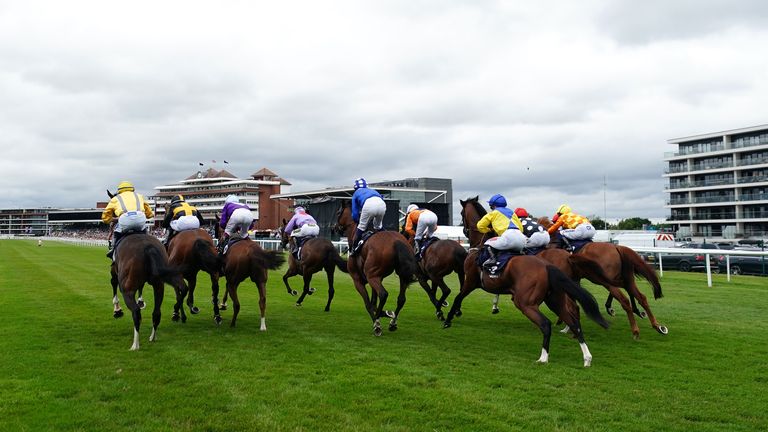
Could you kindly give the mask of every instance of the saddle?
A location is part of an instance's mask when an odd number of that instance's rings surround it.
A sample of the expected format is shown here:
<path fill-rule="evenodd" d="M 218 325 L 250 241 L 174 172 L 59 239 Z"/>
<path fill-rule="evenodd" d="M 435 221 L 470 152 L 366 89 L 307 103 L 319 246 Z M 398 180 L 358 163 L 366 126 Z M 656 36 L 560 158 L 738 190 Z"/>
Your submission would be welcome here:
<path fill-rule="evenodd" d="M 490 264 L 485 264 L 491 256 L 488 246 L 481 249 L 476 260 L 477 265 L 483 269 L 492 278 L 497 278 L 502 272 L 509 260 L 517 256 L 525 255 L 524 251 L 517 252 L 506 250 L 500 250 L 496 255 L 496 260 Z"/>
<path fill-rule="evenodd" d="M 116 256 L 118 246 L 125 238 L 131 235 L 138 234 L 142 234 L 146 235 L 147 234 L 146 230 L 129 229 L 123 232 L 121 232 L 119 236 L 115 236 L 115 240 L 113 246 L 107 254 L 108 257 L 112 258 L 112 262 L 116 262 L 117 258 L 117 254 Z"/>
<path fill-rule="evenodd" d="M 246 237 L 247 238 L 238 237 L 236 238 L 230 238 L 228 242 L 225 245 L 223 249 L 222 256 L 226 255 L 230 247 L 235 244 L 241 241 L 248 240 L 250 241 L 250 238 Z"/>
<path fill-rule="evenodd" d="M 524 248 L 522 252 L 526 255 L 536 255 L 546 249 L 545 245 L 544 247 L 530 248 Z"/>
<path fill-rule="evenodd" d="M 422 258 L 430 245 L 439 240 L 439 238 L 433 236 L 421 241 L 419 253 Z"/>
<path fill-rule="evenodd" d="M 379 231 L 371 230 L 366 230 L 361 236 L 361 237 L 356 245 L 353 245 L 353 248 L 349 255 L 356 255 L 363 246 L 368 239 L 376 233 Z"/>

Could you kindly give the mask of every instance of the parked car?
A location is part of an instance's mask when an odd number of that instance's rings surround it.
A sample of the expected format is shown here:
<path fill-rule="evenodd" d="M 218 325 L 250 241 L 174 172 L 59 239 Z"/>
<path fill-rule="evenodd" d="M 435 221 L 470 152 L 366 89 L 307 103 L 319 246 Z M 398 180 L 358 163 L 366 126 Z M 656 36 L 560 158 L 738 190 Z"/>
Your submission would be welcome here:
<path fill-rule="evenodd" d="M 727 270 L 727 262 L 730 266 L 730 273 L 736 275 L 742 274 L 751 275 L 759 275 L 763 276 L 768 275 L 768 257 L 754 256 L 740 256 L 732 255 L 728 261 L 725 255 L 718 257 L 718 271 L 724 274 Z"/>
<path fill-rule="evenodd" d="M 700 254 L 686 253 L 683 249 L 719 249 L 718 245 L 711 243 L 686 243 L 680 247 L 681 252 L 672 254 L 668 253 L 661 254 L 662 265 L 664 269 L 673 269 L 685 272 L 696 270 L 706 270 L 706 254 Z M 658 258 L 657 254 L 645 252 L 640 254 L 643 259 L 650 264 L 659 267 Z M 709 256 L 709 266 L 711 271 L 717 271 L 718 267 L 718 256 L 714 253 Z"/>

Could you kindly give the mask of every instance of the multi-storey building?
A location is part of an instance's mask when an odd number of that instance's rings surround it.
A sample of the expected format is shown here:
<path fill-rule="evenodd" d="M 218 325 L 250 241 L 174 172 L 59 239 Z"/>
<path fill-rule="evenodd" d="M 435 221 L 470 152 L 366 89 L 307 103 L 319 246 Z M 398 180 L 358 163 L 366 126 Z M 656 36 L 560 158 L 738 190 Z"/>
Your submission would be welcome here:
<path fill-rule="evenodd" d="M 669 196 L 666 206 L 671 212 L 668 224 L 676 228 L 679 236 L 735 238 L 765 238 L 768 234 L 768 125 L 758 126 L 672 139 L 667 142 L 678 147 L 676 152 L 666 153 L 664 158 L 666 165 L 664 177 L 669 180 L 665 188 Z"/>
<path fill-rule="evenodd" d="M 162 221 L 165 216 L 165 206 L 170 203 L 171 198 L 176 195 L 184 196 L 185 200 L 198 209 L 206 220 L 213 221 L 216 214 L 221 212 L 227 196 L 231 194 L 237 195 L 241 203 L 247 204 L 251 209 L 256 220 L 255 229 L 260 230 L 269 230 L 278 228 L 282 218 L 291 216 L 290 209 L 293 205 L 293 200 L 272 200 L 269 196 L 289 192 L 290 183 L 265 167 L 245 179 L 241 179 L 226 170 L 217 170 L 210 168 L 205 171 L 200 171 L 177 183 L 154 187 L 158 191 L 155 195 L 148 198 L 154 207 L 155 221 Z"/>
<path fill-rule="evenodd" d="M 48 213 L 50 209 L 31 208 L 29 209 L 0 209 L 0 234 L 25 235 L 43 235 L 47 233 L 47 225 Z"/>

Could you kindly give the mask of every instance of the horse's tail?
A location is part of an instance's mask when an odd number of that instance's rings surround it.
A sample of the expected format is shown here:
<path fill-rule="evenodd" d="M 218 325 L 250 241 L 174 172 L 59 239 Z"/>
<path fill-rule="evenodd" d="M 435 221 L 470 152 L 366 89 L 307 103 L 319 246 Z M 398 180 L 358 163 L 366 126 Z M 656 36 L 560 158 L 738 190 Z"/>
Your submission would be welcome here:
<path fill-rule="evenodd" d="M 345 273 L 348 273 L 347 261 L 342 258 L 339 253 L 335 246 L 331 245 L 327 248 L 326 260 L 330 261 L 340 270 Z"/>
<path fill-rule="evenodd" d="M 459 273 L 464 271 L 464 263 L 468 255 L 468 251 L 462 246 L 456 249 L 455 247 L 453 254 L 454 264 L 453 268 L 455 272 Z"/>
<path fill-rule="evenodd" d="M 144 251 L 146 263 L 146 267 L 148 272 L 148 279 L 150 283 L 163 282 L 171 284 L 175 283 L 180 275 L 179 269 L 168 264 L 166 259 L 164 259 L 159 249 L 155 245 L 149 244 L 145 246 Z"/>
<path fill-rule="evenodd" d="M 395 254 L 395 268 L 396 272 L 401 278 L 401 280 L 406 280 L 409 284 L 415 281 L 415 275 L 417 267 L 416 261 L 411 248 L 404 242 L 400 241 L 396 241 L 394 244 Z"/>
<path fill-rule="evenodd" d="M 606 287 L 611 286 L 615 286 L 616 282 L 610 280 L 605 274 L 600 264 L 593 260 L 585 257 L 579 254 L 571 254 L 568 258 L 569 263 L 574 271 L 574 273 L 596 284 L 601 285 Z"/>
<path fill-rule="evenodd" d="M 209 273 L 218 272 L 221 267 L 218 255 L 212 251 L 212 244 L 202 239 L 196 239 L 193 248 L 197 262 L 200 268 Z"/>
<path fill-rule="evenodd" d="M 661 284 L 656 273 L 655 269 L 648 264 L 633 250 L 625 246 L 617 245 L 616 247 L 621 257 L 622 265 L 622 275 L 625 281 L 629 281 L 635 276 L 639 276 L 646 280 L 652 287 L 655 300 L 663 297 Z"/>
<path fill-rule="evenodd" d="M 275 270 L 282 266 L 285 261 L 284 253 L 274 250 L 267 251 L 255 244 L 251 249 L 249 255 L 252 264 L 258 268 L 271 270 Z"/>
<path fill-rule="evenodd" d="M 578 302 L 583 308 L 587 316 L 604 328 L 608 328 L 609 324 L 600 313 L 599 307 L 595 299 L 591 293 L 569 278 L 555 266 L 548 264 L 547 269 L 550 290 L 561 288 L 566 292 L 566 294 Z"/>

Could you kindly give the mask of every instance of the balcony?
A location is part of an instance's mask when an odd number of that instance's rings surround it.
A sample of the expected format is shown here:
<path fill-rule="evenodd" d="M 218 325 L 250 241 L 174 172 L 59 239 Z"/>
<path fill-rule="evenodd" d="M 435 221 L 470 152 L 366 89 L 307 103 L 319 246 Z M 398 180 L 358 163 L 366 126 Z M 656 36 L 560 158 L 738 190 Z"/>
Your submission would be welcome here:
<path fill-rule="evenodd" d="M 768 175 L 760 175 L 758 176 L 743 176 L 738 178 L 737 183 L 742 184 L 754 183 L 763 182 L 768 182 Z"/>
<path fill-rule="evenodd" d="M 677 199 L 671 199 L 667 200 L 666 204 L 669 205 L 683 205 L 690 204 L 691 200 L 688 198 L 679 198 Z"/>
<path fill-rule="evenodd" d="M 693 171 L 708 170 L 713 169 L 726 168 L 730 168 L 734 166 L 732 159 L 731 161 L 717 162 L 707 162 L 697 163 L 693 164 Z"/>
<path fill-rule="evenodd" d="M 735 200 L 733 195 L 728 195 L 724 196 L 718 196 L 696 197 L 693 200 L 693 204 L 711 203 L 734 202 Z"/>
<path fill-rule="evenodd" d="M 768 219 L 768 211 L 745 211 L 743 215 L 742 214 L 742 219 Z"/>
<path fill-rule="evenodd" d="M 737 162 L 737 165 L 740 166 L 755 165 L 759 165 L 768 163 L 768 156 L 765 156 L 761 157 L 755 157 L 742 159 Z"/>

